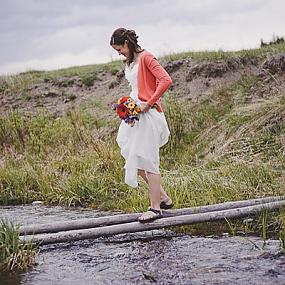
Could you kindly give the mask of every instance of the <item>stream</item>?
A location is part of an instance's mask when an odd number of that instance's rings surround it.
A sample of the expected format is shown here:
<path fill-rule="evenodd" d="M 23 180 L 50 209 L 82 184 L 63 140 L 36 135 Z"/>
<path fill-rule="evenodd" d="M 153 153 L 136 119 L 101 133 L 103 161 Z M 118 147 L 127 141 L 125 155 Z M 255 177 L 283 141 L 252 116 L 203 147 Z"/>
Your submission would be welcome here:
<path fill-rule="evenodd" d="M 285 285 L 285 254 L 280 253 L 280 244 L 278 240 L 268 240 L 264 243 L 262 239 L 257 237 L 232 237 L 228 235 L 201 237 L 176 233 L 170 230 L 153 230 L 140 233 L 122 234 L 111 237 L 42 246 L 36 260 L 37 265 L 22 273 L 0 274 L 0 285 L 16 285 L 20 284 L 29 285 L 60 285 L 119 284 L 178 284 L 197 285 L 208 284 L 277 285 Z M 97 217 L 116 213 L 98 211 L 91 209 L 55 207 L 49 207 L 41 205 L 24 205 L 20 206 L 0 206 L 0 218 L 7 218 L 19 224 L 24 225 L 39 223 L 51 223 L 55 221 L 63 221 L 75 219 Z"/>

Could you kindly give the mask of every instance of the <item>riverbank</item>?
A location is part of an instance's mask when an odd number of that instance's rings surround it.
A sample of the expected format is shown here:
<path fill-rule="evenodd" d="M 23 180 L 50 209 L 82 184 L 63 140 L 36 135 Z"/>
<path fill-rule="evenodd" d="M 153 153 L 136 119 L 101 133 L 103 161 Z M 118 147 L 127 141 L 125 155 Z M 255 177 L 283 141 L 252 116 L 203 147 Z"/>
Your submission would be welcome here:
<path fill-rule="evenodd" d="M 188 207 L 261 197 L 284 195 L 285 160 L 284 155 L 285 104 L 284 81 L 284 59 L 285 45 L 280 44 L 260 49 L 233 53 L 220 52 L 190 53 L 168 56 L 161 60 L 173 79 L 173 86 L 163 99 L 164 111 L 171 130 L 171 141 L 161 150 L 161 165 L 162 183 L 173 199 L 177 208 Z M 5 205 L 29 203 L 39 199 L 48 205 L 81 206 L 104 210 L 130 212 L 146 210 L 148 203 L 147 187 L 141 179 L 138 189 L 131 189 L 124 184 L 123 161 L 115 141 L 119 121 L 111 110 L 111 103 L 129 90 L 122 76 L 121 63 L 115 62 L 109 65 L 91 66 L 44 73 L 32 72 L 1 79 L 1 107 L 4 111 L 0 119 L 0 204 Z M 284 210 L 268 217 L 258 217 L 250 230 L 261 233 L 266 229 L 273 228 L 277 236 L 284 232 Z M 243 224 L 237 226 L 242 230 Z"/>

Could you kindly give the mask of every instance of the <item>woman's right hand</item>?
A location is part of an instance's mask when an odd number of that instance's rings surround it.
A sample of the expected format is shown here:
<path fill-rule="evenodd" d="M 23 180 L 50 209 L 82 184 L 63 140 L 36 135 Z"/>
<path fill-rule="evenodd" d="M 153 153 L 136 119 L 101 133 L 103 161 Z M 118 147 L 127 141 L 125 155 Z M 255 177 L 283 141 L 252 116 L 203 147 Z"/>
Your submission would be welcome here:
<path fill-rule="evenodd" d="M 151 107 L 151 105 L 149 105 L 149 104 L 145 102 L 141 102 L 140 104 L 140 108 L 142 112 L 148 112 Z"/>

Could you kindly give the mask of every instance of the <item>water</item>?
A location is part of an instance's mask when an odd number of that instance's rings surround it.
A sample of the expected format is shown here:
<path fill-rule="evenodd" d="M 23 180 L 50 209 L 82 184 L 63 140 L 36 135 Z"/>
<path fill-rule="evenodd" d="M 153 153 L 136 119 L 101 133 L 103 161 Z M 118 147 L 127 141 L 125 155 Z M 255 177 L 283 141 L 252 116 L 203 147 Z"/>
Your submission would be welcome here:
<path fill-rule="evenodd" d="M 37 265 L 24 273 L 0 276 L 0 285 L 15 284 L 35 285 L 58 284 L 78 284 L 82 285 L 97 284 L 192 284 L 247 284 L 266 285 L 285 284 L 285 256 L 280 253 L 278 240 L 269 240 L 264 244 L 261 239 L 254 237 L 247 238 L 243 237 L 193 237 L 189 235 L 177 234 L 169 230 L 156 230 L 134 234 L 123 234 L 112 237 L 69 243 L 63 243 L 41 247 L 37 260 Z M 33 206 L 0 207 L 1 215 L 14 220 L 21 224 L 39 223 L 99 216 L 111 214 L 85 209 L 67 209 L 60 207 Z"/>

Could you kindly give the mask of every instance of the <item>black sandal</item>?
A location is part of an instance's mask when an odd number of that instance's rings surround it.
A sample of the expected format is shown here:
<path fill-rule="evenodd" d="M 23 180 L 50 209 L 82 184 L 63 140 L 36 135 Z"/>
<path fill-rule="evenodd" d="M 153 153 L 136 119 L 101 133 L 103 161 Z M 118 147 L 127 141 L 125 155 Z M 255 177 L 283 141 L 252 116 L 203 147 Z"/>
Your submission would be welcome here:
<path fill-rule="evenodd" d="M 163 209 L 170 209 L 175 205 L 173 203 L 169 204 L 166 204 L 165 200 L 164 202 L 163 200 L 160 204 L 160 208 Z"/>
<path fill-rule="evenodd" d="M 163 216 L 162 212 L 161 210 L 157 210 L 152 208 L 149 208 L 147 212 L 143 213 L 138 219 L 138 221 L 142 223 L 146 222 L 150 222 L 156 219 L 164 217 Z"/>

